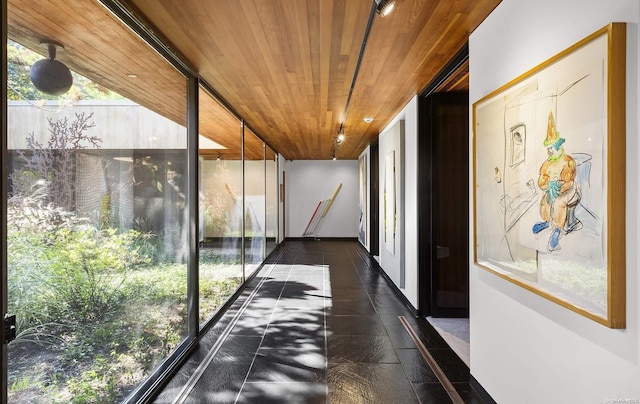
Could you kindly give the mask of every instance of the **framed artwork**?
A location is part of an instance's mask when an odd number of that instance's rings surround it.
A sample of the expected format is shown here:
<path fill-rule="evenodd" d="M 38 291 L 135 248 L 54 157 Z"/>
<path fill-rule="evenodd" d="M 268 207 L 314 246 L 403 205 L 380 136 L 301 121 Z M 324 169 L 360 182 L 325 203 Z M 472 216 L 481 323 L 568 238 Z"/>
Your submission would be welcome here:
<path fill-rule="evenodd" d="M 474 212 L 474 261 L 479 267 L 611 328 L 625 328 L 625 122 L 626 24 L 612 23 L 482 98 L 473 104 Z"/>
<path fill-rule="evenodd" d="M 385 159 L 385 165 L 384 198 L 383 202 L 384 208 L 384 244 L 386 248 L 391 254 L 395 254 L 396 224 L 396 180 L 395 157 L 395 150 L 387 152 Z"/>
<path fill-rule="evenodd" d="M 368 179 L 367 175 L 368 171 L 367 160 L 367 153 L 363 153 L 359 158 L 358 164 L 359 170 L 359 219 L 358 238 L 364 247 L 368 245 L 367 235 L 368 233 L 367 229 L 368 217 L 367 211 Z"/>

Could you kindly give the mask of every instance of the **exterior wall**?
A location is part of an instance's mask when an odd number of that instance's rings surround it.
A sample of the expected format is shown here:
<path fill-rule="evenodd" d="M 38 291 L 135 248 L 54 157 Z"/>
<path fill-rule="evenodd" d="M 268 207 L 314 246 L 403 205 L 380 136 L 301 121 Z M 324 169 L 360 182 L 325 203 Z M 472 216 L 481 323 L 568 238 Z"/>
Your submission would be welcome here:
<path fill-rule="evenodd" d="M 640 402 L 640 315 L 638 296 L 640 290 L 638 249 L 639 241 L 638 191 L 640 187 L 638 160 L 640 149 L 638 138 L 638 56 L 640 4 L 637 0 L 623 0 L 608 2 L 597 0 L 504 0 L 470 37 L 470 103 L 475 101 L 611 22 L 627 22 L 627 160 L 626 199 L 627 327 L 623 330 L 610 329 L 493 275 L 470 263 L 471 373 L 498 403 L 579 403 Z"/>
<path fill-rule="evenodd" d="M 76 114 L 84 113 L 88 114 L 94 113 L 92 121 L 97 125 L 89 130 L 92 136 L 99 136 L 102 140 L 101 149 L 186 149 L 186 132 L 185 127 L 159 115 L 148 109 L 128 100 L 117 100 L 115 101 L 78 101 L 72 109 L 60 107 L 57 102 L 49 101 L 42 105 L 36 106 L 33 101 L 9 101 L 8 106 L 9 111 L 8 128 L 8 133 L 17 134 L 23 133 L 25 136 L 9 136 L 8 143 L 8 150 L 26 149 L 26 136 L 33 132 L 36 140 L 42 143 L 50 134 L 41 128 L 48 128 L 47 119 L 59 120 L 66 117 L 70 121 L 74 120 Z M 201 136 L 200 141 L 200 149 L 225 149 L 214 142 Z"/>

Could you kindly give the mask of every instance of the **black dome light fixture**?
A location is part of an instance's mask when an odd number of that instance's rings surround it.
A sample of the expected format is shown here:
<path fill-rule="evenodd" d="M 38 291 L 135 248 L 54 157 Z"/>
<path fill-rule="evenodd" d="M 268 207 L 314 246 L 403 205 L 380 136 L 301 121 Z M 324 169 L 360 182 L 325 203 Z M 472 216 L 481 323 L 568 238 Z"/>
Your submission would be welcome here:
<path fill-rule="evenodd" d="M 71 87 L 73 83 L 71 72 L 65 64 L 55 59 L 57 48 L 64 49 L 61 44 L 51 41 L 44 41 L 40 43 L 48 48 L 48 58 L 40 60 L 32 65 L 30 71 L 30 77 L 33 84 L 38 90 L 44 93 L 56 96 L 66 93 Z"/>
<path fill-rule="evenodd" d="M 382 17 L 386 16 L 391 13 L 393 9 L 395 6 L 395 0 L 375 0 L 376 6 L 376 12 Z"/>

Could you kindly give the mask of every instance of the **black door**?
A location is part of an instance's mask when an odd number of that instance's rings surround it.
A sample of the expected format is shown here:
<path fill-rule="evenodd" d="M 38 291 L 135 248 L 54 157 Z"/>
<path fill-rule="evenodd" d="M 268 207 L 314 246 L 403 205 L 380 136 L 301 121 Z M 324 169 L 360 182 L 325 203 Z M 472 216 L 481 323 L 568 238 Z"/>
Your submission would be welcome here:
<path fill-rule="evenodd" d="M 419 101 L 420 115 L 419 119 L 420 131 L 418 143 L 419 157 L 418 191 L 420 290 L 420 314 L 436 317 L 468 317 L 469 307 L 469 147 L 469 117 L 468 92 L 433 94 Z"/>
<path fill-rule="evenodd" d="M 370 147 L 370 211 L 370 215 L 369 232 L 370 236 L 369 245 L 369 251 L 370 255 L 375 256 L 379 255 L 379 162 L 378 153 L 379 149 L 377 139 Z"/>

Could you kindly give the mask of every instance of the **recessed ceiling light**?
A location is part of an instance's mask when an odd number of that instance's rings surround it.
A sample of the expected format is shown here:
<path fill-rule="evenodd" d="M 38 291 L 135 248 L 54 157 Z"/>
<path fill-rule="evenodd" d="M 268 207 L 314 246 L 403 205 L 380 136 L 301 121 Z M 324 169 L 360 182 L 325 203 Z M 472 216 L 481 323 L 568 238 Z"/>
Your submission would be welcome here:
<path fill-rule="evenodd" d="M 371 117 L 366 117 L 362 119 L 365 121 L 363 122 L 367 123 L 371 123 L 374 119 Z"/>
<path fill-rule="evenodd" d="M 132 73 L 131 74 L 127 74 L 128 77 L 131 78 L 137 78 L 137 75 Z"/>

